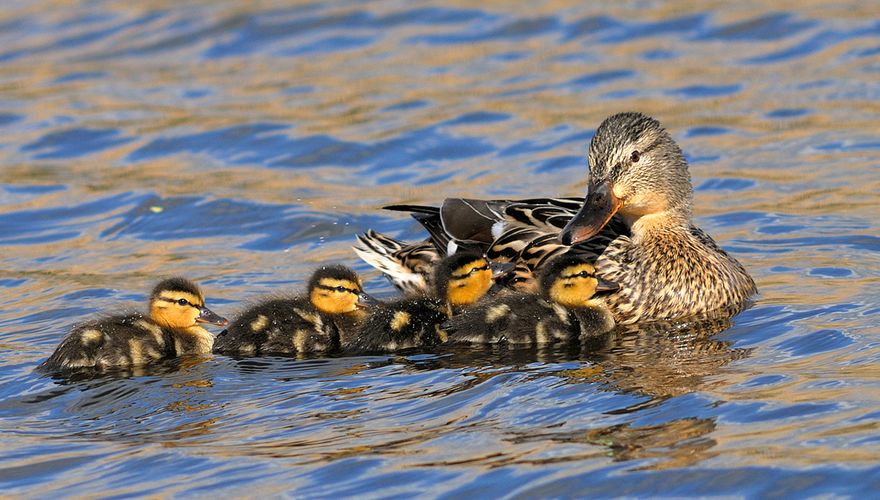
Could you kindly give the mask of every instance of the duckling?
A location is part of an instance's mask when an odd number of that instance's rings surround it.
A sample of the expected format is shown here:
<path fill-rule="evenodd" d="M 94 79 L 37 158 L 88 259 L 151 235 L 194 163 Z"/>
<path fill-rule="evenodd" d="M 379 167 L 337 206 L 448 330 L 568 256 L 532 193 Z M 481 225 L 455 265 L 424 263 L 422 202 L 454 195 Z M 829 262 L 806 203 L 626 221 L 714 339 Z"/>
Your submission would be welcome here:
<path fill-rule="evenodd" d="M 432 281 L 435 285 L 435 295 L 404 299 L 378 306 L 361 326 L 356 337 L 344 347 L 348 350 L 361 351 L 389 351 L 414 347 L 423 347 L 436 345 L 446 341 L 445 335 L 438 326 L 456 313 L 474 305 L 484 297 L 493 285 L 495 279 L 509 272 L 513 265 L 491 263 L 481 254 L 463 252 L 444 258 L 435 269 Z"/>
<path fill-rule="evenodd" d="M 114 316 L 78 325 L 62 341 L 51 356 L 39 368 L 54 372 L 81 369 L 92 369 L 103 370 L 144 365 L 163 358 L 170 358 L 188 354 L 205 354 L 211 352 L 214 339 L 200 324 L 205 323 L 222 326 L 227 324 L 227 320 L 208 309 L 201 291 L 195 284 L 184 278 L 177 277 L 162 281 L 155 286 L 149 298 L 149 313 L 145 315 L 138 313 Z"/>
<path fill-rule="evenodd" d="M 338 350 L 346 335 L 350 334 L 365 315 L 362 309 L 376 303 L 374 299 L 364 292 L 361 280 L 353 270 L 341 265 L 330 265 L 321 267 L 314 272 L 307 286 L 307 292 L 301 296 L 269 298 L 243 312 L 231 322 L 230 327 L 219 335 L 214 345 L 214 352 L 225 354 L 266 355 L 271 354 L 297 354 Z"/>
<path fill-rule="evenodd" d="M 610 331 L 616 323 L 601 297 L 595 297 L 596 293 L 612 292 L 618 287 L 596 276 L 594 267 L 577 254 L 566 254 L 555 258 L 541 269 L 540 278 L 541 295 L 522 292 L 497 297 L 466 310 L 444 323 L 441 327 L 448 336 L 449 342 L 531 344 L 589 338 Z"/>
<path fill-rule="evenodd" d="M 637 112 L 625 112 L 608 117 L 598 127 L 589 145 L 588 186 L 586 198 L 548 198 L 521 200 L 484 200 L 449 198 L 439 207 L 392 205 L 385 209 L 410 212 L 425 226 L 435 244 L 465 243 L 479 246 L 493 261 L 497 254 L 505 254 L 512 263 L 525 263 L 530 270 L 538 272 L 551 254 L 558 255 L 571 249 L 589 255 L 599 275 L 619 285 L 619 289 L 605 299 L 619 324 L 682 318 L 743 309 L 758 289 L 744 267 L 692 221 L 693 190 L 687 163 L 681 149 L 663 126 L 655 119 Z M 397 259 L 396 266 L 386 265 L 393 273 L 392 280 L 403 283 L 413 272 L 409 261 Z M 398 242 L 395 251 L 386 253 L 386 261 L 410 253 L 411 246 Z M 375 266 L 375 252 L 363 246 L 359 255 Z"/>

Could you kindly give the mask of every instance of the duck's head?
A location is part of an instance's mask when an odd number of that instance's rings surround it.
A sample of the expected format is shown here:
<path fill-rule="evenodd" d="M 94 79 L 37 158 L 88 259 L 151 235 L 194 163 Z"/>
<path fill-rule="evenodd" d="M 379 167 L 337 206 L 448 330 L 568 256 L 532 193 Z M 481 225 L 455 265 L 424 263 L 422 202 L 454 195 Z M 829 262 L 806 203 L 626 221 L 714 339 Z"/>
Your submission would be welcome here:
<path fill-rule="evenodd" d="M 611 116 L 601 123 L 591 141 L 589 152 L 589 179 L 587 195 L 583 206 L 562 231 L 559 238 L 562 243 L 572 245 L 586 240 L 598 233 L 615 213 L 619 213 L 630 227 L 644 216 L 660 216 L 674 223 L 688 224 L 691 212 L 692 188 L 686 161 L 680 148 L 657 120 L 640 113 L 628 112 Z"/>
<path fill-rule="evenodd" d="M 443 298 L 453 307 L 466 306 L 477 302 L 487 293 L 492 286 L 495 279 L 505 275 L 514 269 L 512 263 L 492 263 L 484 256 L 478 253 L 463 252 L 457 253 L 442 260 L 435 269 L 435 281 L 438 297 Z"/>
<path fill-rule="evenodd" d="M 205 306 L 204 296 L 198 286 L 184 278 L 177 277 L 160 281 L 153 290 L 150 296 L 150 317 L 159 325 L 174 329 L 185 329 L 193 327 L 198 323 L 206 323 L 224 326 L 228 323 L 226 319 L 216 314 Z"/>
<path fill-rule="evenodd" d="M 589 306 L 590 302 L 597 293 L 610 292 L 618 289 L 617 285 L 607 282 L 596 275 L 594 267 L 580 257 L 571 255 L 563 255 L 552 260 L 542 268 L 540 279 L 541 288 L 546 298 L 565 307 L 580 308 Z"/>
<path fill-rule="evenodd" d="M 329 314 L 344 314 L 353 313 L 377 303 L 377 301 L 363 291 L 362 281 L 354 271 L 347 267 L 340 265 L 327 265 L 319 267 L 313 274 L 308 285 L 309 300 L 319 311 Z"/>

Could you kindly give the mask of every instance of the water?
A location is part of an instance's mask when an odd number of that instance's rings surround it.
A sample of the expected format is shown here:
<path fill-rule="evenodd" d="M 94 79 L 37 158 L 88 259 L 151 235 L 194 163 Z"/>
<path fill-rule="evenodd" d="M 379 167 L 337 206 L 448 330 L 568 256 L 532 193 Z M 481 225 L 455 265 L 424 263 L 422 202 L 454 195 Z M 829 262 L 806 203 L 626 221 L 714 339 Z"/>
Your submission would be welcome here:
<path fill-rule="evenodd" d="M 11 496 L 234 496 L 294 494 L 305 496 L 498 496 L 737 495 L 748 496 L 867 495 L 880 489 L 880 345 L 878 341 L 880 248 L 878 233 L 880 24 L 876 4 L 806 1 L 768 7 L 757 1 L 707 9 L 684 2 L 631 2 L 603 7 L 552 1 L 528 6 L 395 2 L 243 6 L 232 2 L 24 2 L 7 4 L 0 13 L 0 405 L 0 491 Z M 582 194 L 588 138 L 605 115 L 634 108 L 659 118 L 687 152 L 696 189 L 696 221 L 745 264 L 762 289 L 755 306 L 727 322 L 622 331 L 603 345 L 526 350 L 450 348 L 388 356 L 305 359 L 180 359 L 121 378 L 58 382 L 32 372 L 73 324 L 99 312 L 140 306 L 159 275 L 184 274 L 202 282 L 213 310 L 229 315 L 268 291 L 297 288 L 317 262 L 342 261 L 365 273 L 369 290 L 390 297 L 392 288 L 349 251 L 355 234 L 370 227 L 408 239 L 423 236 L 415 221 L 377 209 L 387 203 L 433 203 L 446 196 L 517 197 Z"/>

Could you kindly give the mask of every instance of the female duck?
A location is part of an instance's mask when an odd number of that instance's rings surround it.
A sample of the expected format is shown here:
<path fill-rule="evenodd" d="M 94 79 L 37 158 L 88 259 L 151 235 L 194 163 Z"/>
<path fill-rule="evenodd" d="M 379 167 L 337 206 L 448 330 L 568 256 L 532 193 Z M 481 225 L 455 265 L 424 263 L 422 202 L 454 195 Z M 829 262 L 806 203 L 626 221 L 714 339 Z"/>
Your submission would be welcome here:
<path fill-rule="evenodd" d="M 581 203 L 576 199 L 549 199 L 514 201 L 447 199 L 441 208 L 404 206 L 387 207 L 392 209 L 417 212 L 418 218 L 434 233 L 439 225 L 451 241 L 482 246 L 493 260 L 496 254 L 508 255 L 512 262 L 524 263 L 532 270 L 538 270 L 550 255 L 568 251 L 581 253 L 594 263 L 598 275 L 617 284 L 620 288 L 605 299 L 619 323 L 677 318 L 740 310 L 757 290 L 754 282 L 739 262 L 724 251 L 704 232 L 691 223 L 693 191 L 686 161 L 679 147 L 657 120 L 639 113 L 622 113 L 607 118 L 596 131 L 589 148 L 589 184 L 587 198 Z M 402 261 L 399 269 L 412 268 Z"/>
<path fill-rule="evenodd" d="M 363 291 L 361 280 L 353 270 L 340 265 L 323 266 L 314 272 L 308 284 L 306 295 L 268 299 L 246 310 L 230 323 L 230 327 L 219 335 L 214 345 L 214 351 L 218 353 L 254 355 L 307 353 L 338 350 L 346 335 L 352 333 L 359 321 L 364 318 L 363 308 L 373 304 L 374 300 Z"/>
<path fill-rule="evenodd" d="M 170 358 L 188 354 L 210 354 L 214 340 L 212 335 L 199 324 L 206 323 L 224 326 L 228 322 L 204 306 L 204 295 L 195 284 L 180 277 L 165 280 L 156 285 L 149 298 L 149 313 L 113 316 L 76 326 L 41 367 L 49 372 L 90 368 L 99 370 L 144 365 L 163 358 Z"/>
<path fill-rule="evenodd" d="M 541 295 L 522 292 L 505 295 L 485 301 L 464 311 L 443 324 L 442 328 L 447 333 L 449 342 L 532 344 L 587 338 L 607 332 L 614 327 L 614 320 L 603 300 L 595 294 L 615 291 L 617 287 L 596 276 L 593 266 L 578 256 L 566 255 L 554 259 L 542 267 L 540 275 Z"/>
<path fill-rule="evenodd" d="M 484 297 L 493 285 L 495 279 L 508 271 L 511 266 L 491 263 L 480 254 L 460 253 L 443 259 L 437 266 L 432 281 L 435 285 L 435 296 L 404 299 L 379 306 L 366 320 L 360 328 L 357 336 L 345 346 L 347 350 L 362 351 L 389 351 L 414 347 L 433 346 L 446 341 L 446 336 L 438 326 L 455 314 L 475 304 Z"/>

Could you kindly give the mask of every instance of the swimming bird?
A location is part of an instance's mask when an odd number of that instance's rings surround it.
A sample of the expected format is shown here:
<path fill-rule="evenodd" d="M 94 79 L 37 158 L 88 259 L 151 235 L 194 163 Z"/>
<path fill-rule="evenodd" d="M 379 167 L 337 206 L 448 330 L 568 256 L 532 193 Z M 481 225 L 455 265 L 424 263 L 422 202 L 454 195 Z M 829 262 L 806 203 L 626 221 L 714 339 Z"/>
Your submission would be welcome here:
<path fill-rule="evenodd" d="M 742 309 L 757 291 L 755 283 L 741 264 L 717 245 L 711 237 L 692 223 L 692 187 L 687 163 L 680 148 L 657 120 L 640 113 L 629 112 L 614 115 L 602 121 L 591 141 L 589 151 L 588 191 L 585 199 L 574 198 L 513 200 L 446 199 L 441 207 L 394 205 L 385 208 L 413 212 L 428 229 L 433 243 L 438 229 L 447 245 L 463 244 L 482 248 L 493 261 L 500 256 L 535 273 L 552 257 L 565 253 L 579 254 L 594 264 L 597 275 L 619 286 L 618 290 L 604 297 L 618 323 L 682 318 L 722 311 L 726 314 Z M 399 258 L 392 281 L 402 281 L 405 273 L 416 269 L 409 261 Z M 402 245 L 385 256 L 386 261 L 405 255 L 410 246 Z M 362 255 L 370 250 L 361 245 Z"/>
<path fill-rule="evenodd" d="M 411 297 L 380 305 L 374 310 L 360 327 L 356 336 L 344 347 L 348 351 L 390 351 L 414 347 L 427 347 L 445 342 L 446 338 L 438 326 L 455 314 L 479 302 L 492 287 L 495 279 L 509 271 L 512 265 L 490 263 L 483 255 L 467 252 L 461 252 L 442 259 L 434 270 L 434 276 L 431 280 L 435 288 L 432 296 Z"/>
<path fill-rule="evenodd" d="M 377 301 L 364 292 L 361 280 L 353 270 L 341 265 L 327 265 L 319 268 L 311 275 L 305 294 L 293 296 L 280 296 L 263 300 L 239 314 L 230 324 L 229 328 L 218 336 L 214 345 L 214 353 L 245 355 L 298 354 L 333 351 L 338 350 L 346 335 L 354 333 L 357 324 L 366 317 L 363 309 L 372 305 Z"/>
<path fill-rule="evenodd" d="M 177 277 L 162 281 L 155 286 L 149 298 L 149 311 L 146 315 L 137 313 L 112 316 L 78 325 L 65 337 L 53 353 L 40 367 L 47 371 L 55 372 L 79 369 L 92 369 L 103 370 L 144 365 L 163 358 L 171 358 L 187 354 L 205 354 L 211 352 L 214 338 L 201 324 L 225 325 L 228 321 L 205 307 L 204 296 L 198 286 L 184 278 Z"/>
<path fill-rule="evenodd" d="M 596 276 L 593 266 L 578 255 L 562 255 L 551 260 L 540 269 L 540 293 L 518 292 L 487 299 L 453 317 L 440 326 L 448 336 L 448 342 L 526 344 L 531 345 L 555 341 L 582 340 L 606 333 L 614 327 L 615 322 L 604 301 L 597 294 L 616 290 L 617 286 Z"/>

